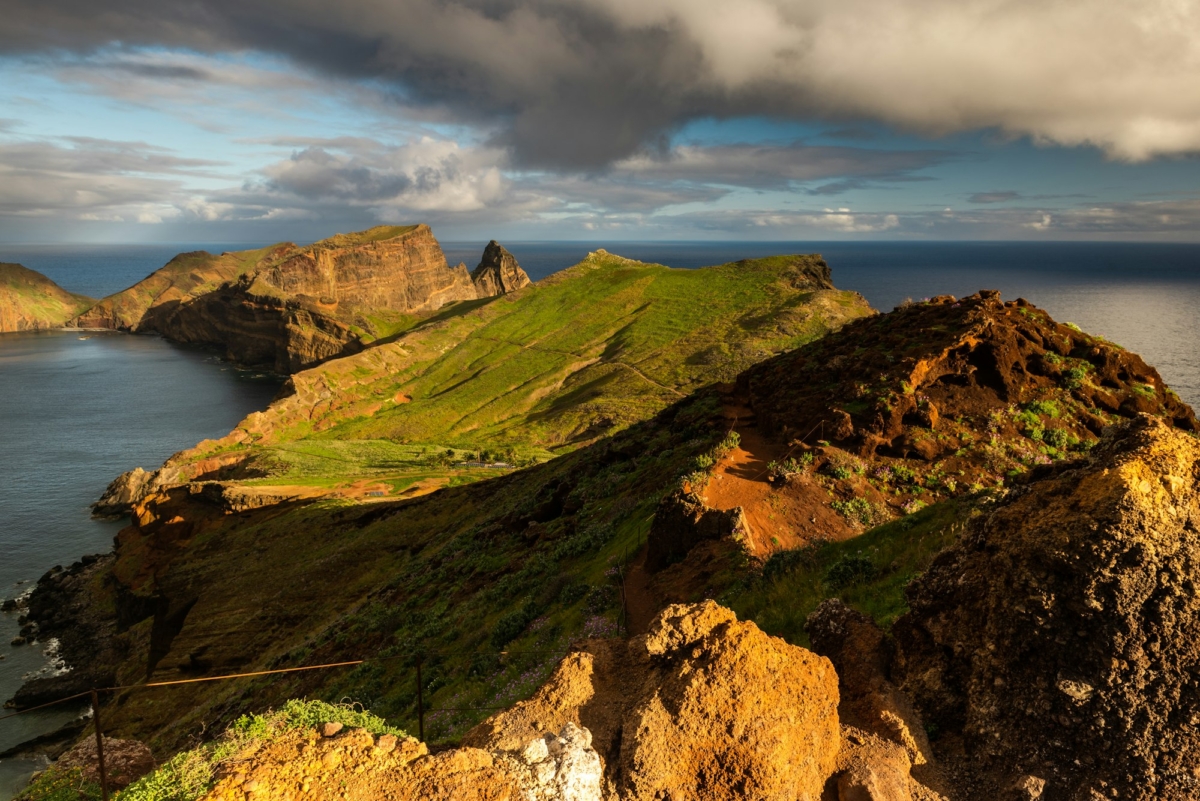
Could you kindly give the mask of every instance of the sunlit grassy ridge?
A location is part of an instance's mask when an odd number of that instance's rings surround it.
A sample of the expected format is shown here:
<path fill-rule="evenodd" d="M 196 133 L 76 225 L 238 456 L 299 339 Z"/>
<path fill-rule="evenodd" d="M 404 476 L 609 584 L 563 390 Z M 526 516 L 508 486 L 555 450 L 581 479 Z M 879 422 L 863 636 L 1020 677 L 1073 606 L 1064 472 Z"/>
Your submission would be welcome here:
<path fill-rule="evenodd" d="M 236 436 L 198 448 L 188 458 L 247 448 L 256 467 L 280 479 L 298 477 L 291 458 L 278 447 L 289 442 L 330 441 L 376 443 L 381 441 L 506 454 L 525 459 L 564 451 L 647 418 L 697 387 L 731 379 L 752 363 L 818 337 L 871 310 L 858 294 L 814 287 L 811 277 L 816 257 L 781 256 L 688 271 L 632 261 L 600 251 L 583 262 L 523 290 L 495 299 L 457 304 L 424 319 L 385 343 L 293 376 L 295 393 L 243 422 Z"/>
<path fill-rule="evenodd" d="M 44 276 L 17 264 L 0 263 L 0 331 L 36 328 L 49 328 L 62 326 L 67 320 L 94 302 L 89 298 L 66 291 Z"/>

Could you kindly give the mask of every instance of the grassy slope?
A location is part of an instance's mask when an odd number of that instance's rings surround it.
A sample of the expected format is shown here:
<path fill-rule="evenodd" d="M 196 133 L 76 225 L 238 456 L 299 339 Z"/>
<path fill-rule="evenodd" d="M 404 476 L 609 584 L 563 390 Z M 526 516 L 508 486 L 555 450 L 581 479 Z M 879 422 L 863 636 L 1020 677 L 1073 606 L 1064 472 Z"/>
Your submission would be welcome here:
<path fill-rule="evenodd" d="M 92 299 L 66 291 L 44 276 L 17 264 L 0 263 L 0 331 L 12 331 L 22 329 L 59 327 L 82 310 L 94 303 Z"/>
<path fill-rule="evenodd" d="M 658 499 L 725 435 L 712 392 L 684 400 L 663 414 L 600 443 L 524 471 L 408 501 L 358 504 L 328 500 L 307 506 L 274 508 L 246 516 L 217 514 L 214 524 L 197 529 L 165 508 L 162 527 L 147 541 L 124 533 L 115 575 L 144 595 L 158 595 L 173 609 L 184 604 L 179 631 L 156 666 L 155 679 L 227 673 L 259 666 L 281 667 L 376 655 L 392 659 L 355 668 L 207 685 L 186 685 L 164 693 L 131 691 L 106 714 L 113 731 L 146 739 L 165 752 L 175 751 L 197 732 L 293 697 L 352 698 L 407 729 L 415 729 L 414 661 L 423 656 L 427 707 L 505 706 L 536 688 L 573 638 L 585 633 L 615 632 L 619 605 L 614 568 L 642 542 Z M 130 652 L 118 679 L 143 680 L 154 618 L 146 618 L 121 635 Z M 488 712 L 439 712 L 427 718 L 426 733 L 434 741 L 455 737 Z M 112 584 L 98 580 L 95 591 L 109 594 Z M 181 510 L 195 521 L 195 506 Z M 154 543 L 176 542 L 165 551 Z"/>
<path fill-rule="evenodd" d="M 380 476 L 376 456 L 392 442 L 423 446 L 431 453 L 447 448 L 514 450 L 519 457 L 541 458 L 648 417 L 691 390 L 714 381 L 729 380 L 752 363 L 815 338 L 870 310 L 855 293 L 793 287 L 795 257 L 777 257 L 696 270 L 680 270 L 626 260 L 602 253 L 535 285 L 496 300 L 456 304 L 383 345 L 293 376 L 296 393 L 241 424 L 249 446 L 228 439 L 200 447 L 187 458 L 198 458 L 235 447 L 251 447 L 254 465 L 277 481 L 306 483 L 314 476 L 310 460 L 295 456 L 299 450 L 312 451 L 321 442 L 338 441 L 338 460 L 328 461 L 331 474 Z"/>
<path fill-rule="evenodd" d="M 203 251 L 178 254 L 166 265 L 133 286 L 105 298 L 81 314 L 83 325 L 103 319 L 112 320 L 119 328 L 135 330 L 149 309 L 158 304 L 191 299 L 215 290 L 222 284 L 255 269 L 266 256 L 281 245 L 275 245 L 264 248 L 216 255 Z"/>

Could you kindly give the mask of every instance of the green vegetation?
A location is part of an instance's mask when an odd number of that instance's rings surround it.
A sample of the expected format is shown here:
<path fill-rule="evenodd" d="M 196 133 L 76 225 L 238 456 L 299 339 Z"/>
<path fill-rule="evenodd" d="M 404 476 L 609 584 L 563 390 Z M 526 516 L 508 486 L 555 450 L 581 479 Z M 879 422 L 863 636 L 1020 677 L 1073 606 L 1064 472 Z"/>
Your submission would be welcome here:
<path fill-rule="evenodd" d="M 805 549 L 776 554 L 766 563 L 761 577 L 746 580 L 724 594 L 720 600 L 729 605 L 743 618 L 753 619 L 763 630 L 797 644 L 808 645 L 803 623 L 825 598 L 836 597 L 869 616 L 886 629 L 907 609 L 904 587 L 926 568 L 936 554 L 953 542 L 980 500 L 964 498 L 941 502 L 842 542 L 818 544 Z"/>
<path fill-rule="evenodd" d="M 675 269 L 637 262 L 600 252 L 577 265 L 510 296 L 452 305 L 425 319 L 396 319 L 400 333 L 358 355 L 334 361 L 294 376 L 296 392 L 253 420 L 252 437 L 243 442 L 224 441 L 193 451 L 189 459 L 235 450 L 247 451 L 247 474 L 263 482 L 335 485 L 361 472 L 399 483 L 436 479 L 404 449 L 507 453 L 506 463 L 527 464 L 561 454 L 648 418 L 689 392 L 716 381 L 729 381 L 750 365 L 779 351 L 795 348 L 871 310 L 853 293 L 807 288 L 803 279 L 810 257 L 773 257 L 696 270 Z M 480 473 L 451 470 L 445 477 L 470 481 Z M 327 443 L 338 443 L 337 454 L 323 453 Z"/>
<path fill-rule="evenodd" d="M 61 327 L 67 321 L 95 302 L 87 297 L 67 292 L 45 276 L 16 264 L 0 263 L 0 332 Z"/>
<path fill-rule="evenodd" d="M 404 731 L 389 725 L 386 721 L 356 706 L 308 700 L 289 700 L 278 710 L 240 717 L 218 738 L 201 746 L 177 754 L 153 772 L 113 795 L 114 801 L 194 801 L 207 793 L 214 785 L 220 767 L 250 747 L 271 742 L 286 732 L 298 729 L 313 728 L 327 722 L 337 722 L 349 727 L 366 729 L 374 734 L 391 734 L 406 736 Z M 17 797 L 15 801 L 92 801 L 102 796 L 99 784 L 85 780 L 80 769 L 60 770 L 53 767 L 43 773 Z"/>

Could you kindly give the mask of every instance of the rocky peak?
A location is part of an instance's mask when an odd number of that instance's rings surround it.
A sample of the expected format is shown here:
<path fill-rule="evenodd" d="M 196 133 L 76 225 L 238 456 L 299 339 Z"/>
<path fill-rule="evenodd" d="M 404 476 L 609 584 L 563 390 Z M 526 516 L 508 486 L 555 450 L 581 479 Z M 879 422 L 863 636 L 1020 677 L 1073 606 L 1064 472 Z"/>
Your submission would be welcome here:
<path fill-rule="evenodd" d="M 529 277 L 520 266 L 514 256 L 496 241 L 492 239 L 485 249 L 480 262 L 470 276 L 480 298 L 497 296 L 517 290 L 531 283 Z"/>

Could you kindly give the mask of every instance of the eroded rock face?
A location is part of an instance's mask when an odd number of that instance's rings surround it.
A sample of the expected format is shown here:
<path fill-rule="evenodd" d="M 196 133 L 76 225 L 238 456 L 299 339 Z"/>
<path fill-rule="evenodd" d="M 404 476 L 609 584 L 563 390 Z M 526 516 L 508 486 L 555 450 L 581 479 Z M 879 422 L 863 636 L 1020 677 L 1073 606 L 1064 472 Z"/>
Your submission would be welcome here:
<path fill-rule="evenodd" d="M 529 284 L 530 280 L 513 255 L 493 239 L 486 247 L 479 265 L 470 274 L 479 298 L 496 296 L 517 290 Z"/>
<path fill-rule="evenodd" d="M 216 255 L 203 252 L 184 253 L 135 286 L 97 303 L 72 321 L 75 326 L 109 328 L 137 332 L 154 331 L 177 341 L 223 346 L 229 359 L 244 364 L 264 365 L 282 373 L 293 373 L 335 357 L 352 355 L 389 330 L 389 321 L 401 315 L 435 311 L 448 303 L 498 295 L 530 283 L 509 252 L 492 242 L 473 278 L 464 265 L 449 267 L 442 249 L 427 225 L 382 227 L 355 234 L 335 236 L 306 247 L 286 244 L 260 250 Z"/>
<path fill-rule="evenodd" d="M 1108 433 L 1086 461 L 1018 489 L 990 514 L 981 518 L 909 588 L 911 611 L 894 624 L 898 646 L 893 676 L 911 696 L 927 722 L 960 739 L 977 770 L 976 786 L 990 790 L 1059 799 L 1193 799 L 1200 796 L 1200 717 L 1200 600 L 1195 583 L 1200 571 L 1200 441 L 1156 419 L 1143 416 Z"/>
<path fill-rule="evenodd" d="M 656 572 L 681 559 L 702 542 L 729 539 L 738 542 L 748 534 L 749 527 L 742 509 L 719 510 L 708 507 L 700 496 L 692 492 L 677 490 L 663 498 L 656 510 L 647 542 L 646 570 Z"/>
<path fill-rule="evenodd" d="M 464 746 L 509 750 L 529 741 L 538 731 L 555 731 L 569 723 L 588 728 L 604 765 L 607 799 L 638 799 L 818 799 L 836 765 L 840 736 L 837 715 L 837 678 L 828 660 L 763 633 L 753 623 L 739 622 L 731 611 L 709 601 L 699 604 L 670 606 L 657 617 L 646 635 L 628 642 L 592 641 L 585 651 L 570 654 L 533 698 L 487 720 L 464 738 Z"/>

